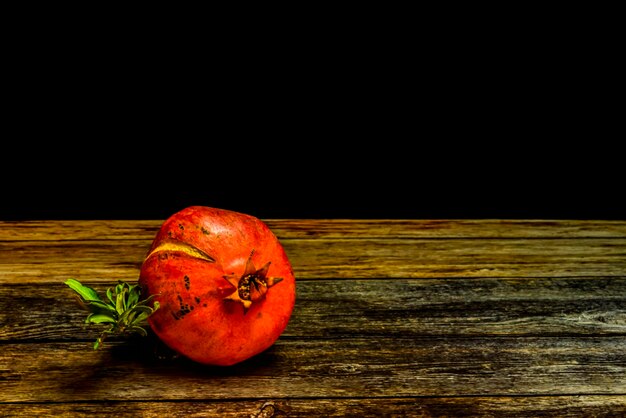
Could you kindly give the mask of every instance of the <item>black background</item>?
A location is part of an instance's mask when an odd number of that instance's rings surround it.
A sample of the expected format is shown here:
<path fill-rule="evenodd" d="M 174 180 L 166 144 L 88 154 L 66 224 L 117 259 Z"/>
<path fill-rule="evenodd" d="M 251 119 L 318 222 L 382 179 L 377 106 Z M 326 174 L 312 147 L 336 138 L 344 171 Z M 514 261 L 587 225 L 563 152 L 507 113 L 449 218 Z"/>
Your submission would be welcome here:
<path fill-rule="evenodd" d="M 530 162 L 510 159 L 501 162 L 502 155 L 493 154 L 480 158 L 468 151 L 453 158 L 448 153 L 420 160 L 413 155 L 426 147 L 415 144 L 406 150 L 379 151 L 353 156 L 354 145 L 344 144 L 349 151 L 323 159 L 324 152 L 331 152 L 331 143 L 318 153 L 304 158 L 301 152 L 279 151 L 277 155 L 259 150 L 252 152 L 251 158 L 229 155 L 226 164 L 206 164 L 195 170 L 187 169 L 185 160 L 168 158 L 177 152 L 166 149 L 161 157 L 133 164 L 133 159 L 143 157 L 136 154 L 129 155 L 127 161 L 113 161 L 114 155 L 100 155 L 106 163 L 76 163 L 84 155 L 78 154 L 72 158 L 54 159 L 55 164 L 33 163 L 18 174 L 11 170 L 7 174 L 14 180 L 1 191 L 0 220 L 57 219 L 163 219 L 189 205 L 206 205 L 245 212 L 262 218 L 488 218 L 599 219 L 625 219 L 626 210 L 616 178 L 617 172 L 611 165 L 603 168 L 593 167 L 584 161 L 575 161 L 570 164 L 552 164 L 553 154 Z M 204 160 L 191 150 L 192 164 Z"/>
<path fill-rule="evenodd" d="M 623 154 L 618 144 L 623 135 L 623 117 L 613 99 L 623 97 L 623 81 L 610 42 L 590 42 L 590 34 L 575 27 L 556 27 L 553 20 L 535 20 L 530 31 L 527 20 L 489 20 L 477 26 L 460 14 L 453 23 L 447 13 L 433 26 L 390 24 L 380 28 L 365 24 L 344 32 L 340 24 L 326 37 L 301 32 L 296 38 L 274 33 L 276 42 L 262 45 L 234 40 L 231 44 L 211 43 L 210 54 L 203 43 L 172 42 L 166 37 L 135 44 L 122 37 L 90 35 L 83 43 L 73 32 L 54 31 L 55 36 L 36 36 L 17 45 L 5 70 L 3 137 L 0 149 L 0 220 L 55 219 L 163 219 L 186 206 L 199 204 L 241 211 L 263 218 L 491 218 L 626 219 L 623 180 Z"/>
<path fill-rule="evenodd" d="M 104 105 L 92 106 L 92 99 L 62 101 L 60 90 L 47 95 L 48 100 L 26 100 L 13 128 L 7 130 L 1 150 L 0 220 L 57 219 L 163 219 L 188 205 L 205 205 L 240 211 L 263 218 L 466 218 L 626 219 L 623 180 L 623 154 L 615 135 L 623 130 L 612 106 L 597 107 L 597 99 L 566 101 L 554 92 L 552 102 L 509 86 L 506 100 L 478 91 L 461 92 L 462 85 L 449 89 L 447 95 L 437 89 L 419 101 L 400 101 L 401 94 L 380 94 L 357 98 L 358 88 L 347 94 L 350 98 L 337 102 L 333 86 L 320 95 L 304 89 L 300 93 L 307 98 L 284 103 L 280 100 L 257 101 L 251 109 L 246 106 L 224 106 L 221 102 L 204 105 L 194 102 L 173 106 L 169 100 L 105 101 Z"/>
<path fill-rule="evenodd" d="M 58 104 L 50 102 L 36 112 L 37 118 L 22 118 L 17 130 L 11 132 L 2 149 L 2 188 L 0 192 L 0 220 L 57 219 L 163 219 L 188 205 L 206 205 L 245 212 L 263 218 L 509 218 L 578 219 L 626 219 L 623 180 L 623 153 L 614 139 L 614 123 L 599 123 L 600 118 L 572 108 L 537 119 L 530 117 L 540 105 L 536 101 L 523 100 L 517 106 L 501 109 L 495 104 L 455 109 L 443 105 L 432 110 L 429 104 L 398 103 L 393 106 L 372 106 L 374 99 L 364 102 L 352 101 L 333 104 L 326 97 L 303 109 L 280 104 L 264 112 L 210 107 L 201 115 L 194 107 L 138 110 L 120 105 L 114 113 L 108 108 L 81 110 L 75 105 L 53 110 Z"/>

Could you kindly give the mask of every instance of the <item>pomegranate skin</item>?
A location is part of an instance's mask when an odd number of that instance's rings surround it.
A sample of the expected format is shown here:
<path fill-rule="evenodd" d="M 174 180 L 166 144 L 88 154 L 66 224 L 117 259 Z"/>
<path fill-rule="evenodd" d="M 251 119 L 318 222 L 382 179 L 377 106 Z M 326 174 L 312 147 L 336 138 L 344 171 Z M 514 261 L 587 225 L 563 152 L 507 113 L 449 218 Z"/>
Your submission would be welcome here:
<path fill-rule="evenodd" d="M 139 280 L 144 296 L 154 295 L 161 307 L 148 318 L 151 328 L 166 345 L 180 354 L 202 364 L 224 366 L 236 364 L 260 353 L 274 344 L 286 327 L 293 312 L 296 296 L 295 276 L 285 251 L 275 235 L 263 221 L 250 215 L 228 210 L 202 206 L 191 206 L 174 214 L 163 223 L 155 238 L 141 267 Z"/>

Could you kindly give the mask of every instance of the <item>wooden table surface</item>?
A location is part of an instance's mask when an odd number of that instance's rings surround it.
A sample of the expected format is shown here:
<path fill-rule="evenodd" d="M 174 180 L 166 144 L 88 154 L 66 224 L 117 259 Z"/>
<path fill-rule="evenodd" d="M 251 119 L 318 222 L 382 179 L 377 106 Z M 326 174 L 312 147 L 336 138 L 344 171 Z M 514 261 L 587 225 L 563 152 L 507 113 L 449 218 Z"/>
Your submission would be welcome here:
<path fill-rule="evenodd" d="M 626 221 L 492 220 L 264 220 L 283 243 L 297 278 L 297 303 L 288 327 L 271 349 L 241 364 L 225 368 L 201 366 L 183 359 L 156 355 L 154 338 L 112 339 L 99 352 L 91 349 L 100 328 L 84 326 L 85 312 L 78 308 L 64 280 L 73 277 L 102 291 L 120 280 L 135 281 L 143 258 L 162 221 L 154 220 L 48 221 L 0 222 L 0 416 L 230 417 L 315 416 L 325 417 L 550 416 L 624 416 L 626 411 Z"/>

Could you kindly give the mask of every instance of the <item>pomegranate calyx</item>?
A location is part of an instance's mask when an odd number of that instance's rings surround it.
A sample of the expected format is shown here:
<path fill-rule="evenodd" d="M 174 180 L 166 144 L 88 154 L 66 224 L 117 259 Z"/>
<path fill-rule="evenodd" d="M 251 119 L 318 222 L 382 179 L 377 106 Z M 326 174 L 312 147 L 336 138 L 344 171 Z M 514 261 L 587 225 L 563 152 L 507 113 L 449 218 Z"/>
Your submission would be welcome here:
<path fill-rule="evenodd" d="M 243 306 L 244 314 L 249 310 L 253 303 L 264 298 L 269 288 L 283 280 L 282 278 L 276 277 L 268 277 L 267 275 L 271 262 L 266 263 L 257 270 L 252 260 L 252 256 L 255 250 L 252 250 L 250 255 L 247 260 L 244 272 L 240 277 L 233 273 L 223 276 L 236 290 L 224 300 L 240 302 Z"/>

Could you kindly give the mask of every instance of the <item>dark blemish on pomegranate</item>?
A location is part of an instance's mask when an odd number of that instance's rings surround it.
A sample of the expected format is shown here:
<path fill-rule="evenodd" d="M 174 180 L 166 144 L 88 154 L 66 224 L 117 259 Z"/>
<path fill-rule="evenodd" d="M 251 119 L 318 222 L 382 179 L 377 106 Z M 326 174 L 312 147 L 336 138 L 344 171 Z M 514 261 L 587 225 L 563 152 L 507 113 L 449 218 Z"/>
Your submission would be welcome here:
<path fill-rule="evenodd" d="M 207 304 L 205 303 L 204 302 L 203 307 L 207 307 Z"/>
<path fill-rule="evenodd" d="M 184 231 L 184 227 L 183 224 L 179 224 L 178 226 L 180 230 Z"/>
<path fill-rule="evenodd" d="M 260 319 L 262 316 L 262 312 L 258 312 L 258 314 L 256 316 L 257 319 Z"/>
<path fill-rule="evenodd" d="M 184 318 L 184 316 L 191 312 L 194 308 L 194 307 L 184 303 L 182 296 L 179 293 L 177 296 L 178 302 L 179 300 L 180 307 L 178 311 L 172 314 L 176 320 Z"/>
<path fill-rule="evenodd" d="M 173 313 L 174 318 L 178 320 L 179 319 L 183 319 L 185 315 L 186 315 L 192 311 L 193 307 L 189 308 L 189 306 L 186 306 L 182 308 L 178 311 L 179 312 Z"/>
<path fill-rule="evenodd" d="M 200 302 L 200 298 L 196 296 L 195 298 L 196 304 L 199 304 Z"/>
<path fill-rule="evenodd" d="M 184 280 L 185 284 L 184 285 L 187 290 L 191 289 L 190 288 L 190 280 L 188 276 L 186 275 L 184 276 Z"/>
<path fill-rule="evenodd" d="M 170 231 L 168 231 L 167 234 L 169 238 L 172 238 L 172 232 Z"/>
<path fill-rule="evenodd" d="M 210 235 L 210 231 L 203 227 L 201 227 L 201 232 L 205 235 Z"/>

